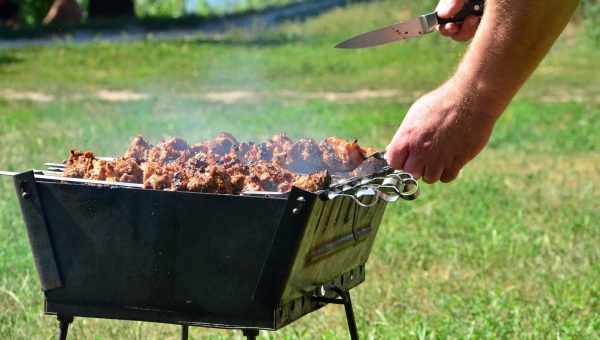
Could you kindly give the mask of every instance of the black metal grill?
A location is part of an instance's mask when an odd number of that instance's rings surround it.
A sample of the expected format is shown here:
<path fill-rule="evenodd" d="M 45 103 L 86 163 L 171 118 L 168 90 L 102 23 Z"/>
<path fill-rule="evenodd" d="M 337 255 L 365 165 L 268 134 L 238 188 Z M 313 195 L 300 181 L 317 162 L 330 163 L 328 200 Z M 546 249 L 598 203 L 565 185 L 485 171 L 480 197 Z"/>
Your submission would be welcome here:
<path fill-rule="evenodd" d="M 419 189 L 411 175 L 392 171 L 388 168 L 373 176 L 348 179 L 332 186 L 329 190 L 313 193 L 295 188 L 287 194 L 251 193 L 232 195 L 146 190 L 129 185 L 68 179 L 31 171 L 14 175 L 14 181 L 45 299 L 45 314 L 57 315 L 60 322 L 60 339 L 66 339 L 68 326 L 74 317 L 91 317 L 168 323 L 182 325 L 182 338 L 187 338 L 188 326 L 242 329 L 249 339 L 256 338 L 259 329 L 277 330 L 329 303 L 345 304 L 351 338 L 358 339 L 349 291 L 365 280 L 365 266 L 387 204 L 399 198 L 414 199 Z"/>

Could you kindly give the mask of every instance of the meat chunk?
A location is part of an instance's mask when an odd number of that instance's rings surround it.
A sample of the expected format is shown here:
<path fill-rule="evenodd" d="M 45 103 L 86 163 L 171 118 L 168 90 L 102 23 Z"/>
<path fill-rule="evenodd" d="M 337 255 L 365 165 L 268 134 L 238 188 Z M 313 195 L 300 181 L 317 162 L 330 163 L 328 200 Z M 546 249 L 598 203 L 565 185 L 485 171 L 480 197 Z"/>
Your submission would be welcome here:
<path fill-rule="evenodd" d="M 248 171 L 248 175 L 246 178 L 244 191 L 279 191 L 279 187 L 282 186 L 289 185 L 294 179 L 294 175 L 290 172 L 281 168 L 272 162 L 260 161 L 249 166 Z"/>
<path fill-rule="evenodd" d="M 278 134 L 263 143 L 245 142 L 241 143 L 229 133 L 221 133 L 213 139 L 190 146 L 185 140 L 178 138 L 167 139 L 153 146 L 140 136 L 134 137 L 123 157 L 112 160 L 96 158 L 92 152 L 71 151 L 65 167 L 64 176 L 118 182 L 140 183 L 146 189 L 232 194 L 237 194 L 244 191 L 273 191 L 286 192 L 295 187 L 314 192 L 327 188 L 331 182 L 330 173 L 346 176 L 362 176 L 379 171 L 386 164 L 374 159 L 364 162 L 366 151 L 360 147 L 356 141 L 348 142 L 342 139 L 331 137 L 319 144 L 312 139 L 301 139 L 295 142 L 284 134 Z"/>
<path fill-rule="evenodd" d="M 206 147 L 208 148 L 208 152 L 218 156 L 222 156 L 228 154 L 233 146 L 235 146 L 239 144 L 235 137 L 230 134 L 225 132 L 221 132 L 217 137 L 212 140 L 205 142 Z"/>
<path fill-rule="evenodd" d="M 373 174 L 381 172 L 384 168 L 388 166 L 387 161 L 375 158 L 369 158 L 363 162 L 356 168 L 351 172 L 351 176 L 356 177 L 360 177 L 369 176 Z"/>
<path fill-rule="evenodd" d="M 143 184 L 144 188 L 148 189 L 161 190 L 170 189 L 172 185 L 173 181 L 173 173 L 166 167 L 157 162 L 150 162 L 146 163 L 143 175 Z"/>
<path fill-rule="evenodd" d="M 160 164 L 166 164 L 171 163 L 177 160 L 182 160 L 182 158 L 188 158 L 191 156 L 191 152 L 190 148 L 188 144 L 185 140 L 178 138 L 172 138 L 162 142 L 148 150 L 147 157 L 148 161 L 156 162 Z"/>
<path fill-rule="evenodd" d="M 271 161 L 273 158 L 273 147 L 267 143 L 256 144 L 252 142 L 247 143 L 241 143 L 238 147 L 237 152 L 238 156 L 242 161 L 246 163 L 250 163 L 257 162 L 262 160 L 267 161 Z"/>
<path fill-rule="evenodd" d="M 291 185 L 307 191 L 314 192 L 325 189 L 331 184 L 331 177 L 327 171 L 323 171 L 317 173 L 305 175 L 297 176 Z"/>
<path fill-rule="evenodd" d="M 288 169 L 296 173 L 306 174 L 318 172 L 327 169 L 323 161 L 323 155 L 317 143 L 311 139 L 301 139 L 292 145 L 288 150 L 286 154 L 286 164 Z"/>
<path fill-rule="evenodd" d="M 135 158 L 122 158 L 114 161 L 109 162 L 112 168 L 112 177 L 115 181 L 119 182 L 132 183 L 142 183 L 143 177 L 143 171 Z"/>
<path fill-rule="evenodd" d="M 285 134 L 281 133 L 275 135 L 266 143 L 268 148 L 272 151 L 272 160 L 277 164 L 281 166 L 285 166 L 287 155 L 287 153 L 293 145 L 293 141 Z"/>
<path fill-rule="evenodd" d="M 361 148 L 356 140 L 351 143 L 336 137 L 328 137 L 319 145 L 323 155 L 323 161 L 331 172 L 339 172 L 352 171 L 362 163 L 366 159 L 365 151 Z"/>
<path fill-rule="evenodd" d="M 136 136 L 131 142 L 127 150 L 123 156 L 124 159 L 135 159 L 138 163 L 147 161 L 147 155 L 148 151 L 152 148 L 152 145 L 147 142 L 142 136 Z"/>
<path fill-rule="evenodd" d="M 95 155 L 90 151 L 83 152 L 76 150 L 71 150 L 65 166 L 64 176 L 68 177 L 79 178 L 83 178 L 94 169 L 94 161 L 96 161 Z"/>

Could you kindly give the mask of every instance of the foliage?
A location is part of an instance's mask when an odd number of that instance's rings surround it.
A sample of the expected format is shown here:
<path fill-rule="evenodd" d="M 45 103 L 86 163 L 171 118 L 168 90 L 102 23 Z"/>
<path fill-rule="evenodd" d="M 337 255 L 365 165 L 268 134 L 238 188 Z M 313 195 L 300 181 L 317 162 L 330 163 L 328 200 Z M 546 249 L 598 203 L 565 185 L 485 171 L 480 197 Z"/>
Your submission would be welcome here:
<path fill-rule="evenodd" d="M 21 17 L 25 24 L 31 26 L 40 24 L 46 15 L 54 0 L 20 0 L 21 12 Z"/>
<path fill-rule="evenodd" d="M 173 17 L 180 17 L 183 13 L 184 0 L 135 0 L 136 14 L 141 17 L 150 16 Z"/>
<path fill-rule="evenodd" d="M 583 0 L 582 7 L 583 16 L 586 29 L 588 34 L 595 42 L 600 47 L 600 0 Z"/>

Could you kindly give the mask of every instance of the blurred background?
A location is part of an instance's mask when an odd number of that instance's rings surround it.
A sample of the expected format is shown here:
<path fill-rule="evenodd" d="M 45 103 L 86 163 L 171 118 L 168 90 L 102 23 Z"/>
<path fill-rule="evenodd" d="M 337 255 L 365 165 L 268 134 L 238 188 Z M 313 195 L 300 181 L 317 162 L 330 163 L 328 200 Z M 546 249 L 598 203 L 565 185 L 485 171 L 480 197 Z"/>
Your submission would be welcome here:
<path fill-rule="evenodd" d="M 16 29 L 27 29 L 38 28 L 42 26 L 68 26 L 89 24 L 99 20 L 116 20 L 125 18 L 150 19 L 148 18 L 176 19 L 212 16 L 245 12 L 303 2 L 302 0 L 103 0 L 0 0 L 0 26 Z M 577 15 L 577 19 L 584 21 L 589 35 L 596 39 L 600 39 L 600 28 L 598 24 L 600 11 L 600 0 L 581 0 L 582 4 L 580 10 Z M 431 8 L 436 2 L 432 0 L 420 1 L 423 8 Z"/>
<path fill-rule="evenodd" d="M 183 137 L 192 143 L 214 137 L 219 131 L 229 131 L 242 140 L 263 140 L 282 130 L 294 138 L 305 136 L 319 140 L 329 135 L 359 139 L 362 145 L 384 148 L 414 100 L 442 83 L 452 74 L 466 47 L 433 34 L 420 39 L 359 51 L 337 50 L 332 46 L 350 36 L 431 11 L 436 1 L 383 0 L 377 1 L 198 0 L 194 1 L 112 0 L 0 0 L 0 170 L 18 171 L 42 167 L 44 162 L 65 160 L 70 149 L 91 150 L 103 156 L 122 154 L 132 136 L 142 134 L 154 143 L 171 136 Z M 489 146 L 451 185 L 422 185 L 422 195 L 417 201 L 389 207 L 367 267 L 367 281 L 353 292 L 359 331 L 364 339 L 467 339 L 600 339 L 600 90 L 600 1 L 585 0 L 553 49 L 498 122 Z M 56 319 L 42 314 L 43 299 L 11 180 L 0 177 L 0 339 L 47 339 L 55 337 Z M 178 339 L 178 326 L 93 319 L 76 319 L 69 336 L 78 339 Z M 347 339 L 343 309 L 330 305 L 277 333 L 261 332 L 264 339 Z M 191 339 L 241 339 L 239 332 L 192 328 Z"/>

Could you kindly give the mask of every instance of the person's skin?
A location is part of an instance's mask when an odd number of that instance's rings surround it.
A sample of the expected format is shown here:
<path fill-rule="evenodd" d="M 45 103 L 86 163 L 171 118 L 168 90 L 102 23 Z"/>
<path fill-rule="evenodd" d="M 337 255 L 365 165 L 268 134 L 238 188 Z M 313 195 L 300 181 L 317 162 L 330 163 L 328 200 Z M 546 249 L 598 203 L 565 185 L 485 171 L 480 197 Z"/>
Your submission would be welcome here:
<path fill-rule="evenodd" d="M 468 18 L 462 25 L 448 24 L 439 28 L 441 34 L 459 41 L 473 40 L 455 74 L 439 88 L 423 96 L 413 104 L 386 150 L 386 157 L 391 166 L 408 172 L 428 183 L 449 182 L 455 179 L 464 165 L 477 156 L 487 144 L 495 123 L 517 92 L 542 60 L 567 24 L 580 0 L 487 0 L 485 12 L 481 22 L 475 17 Z M 465 0 L 443 0 L 438 7 L 440 17 L 451 17 L 462 8 Z"/>

